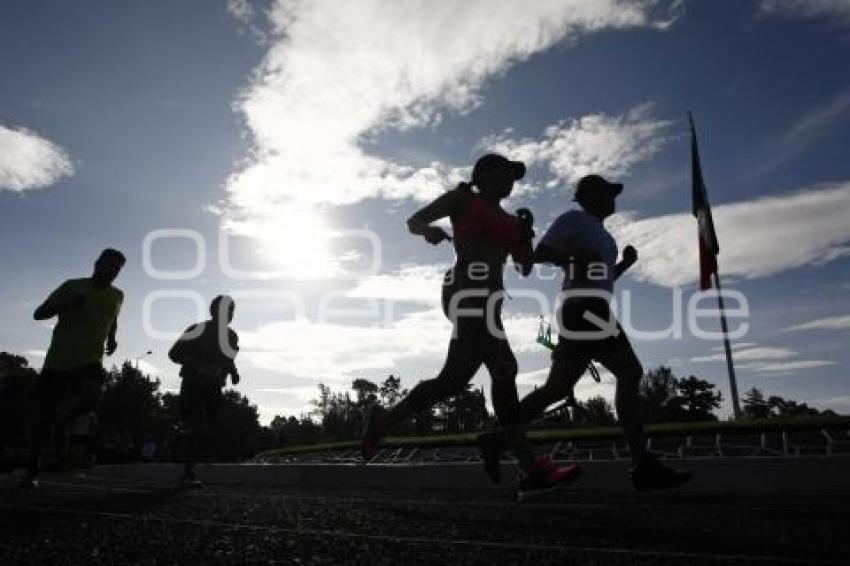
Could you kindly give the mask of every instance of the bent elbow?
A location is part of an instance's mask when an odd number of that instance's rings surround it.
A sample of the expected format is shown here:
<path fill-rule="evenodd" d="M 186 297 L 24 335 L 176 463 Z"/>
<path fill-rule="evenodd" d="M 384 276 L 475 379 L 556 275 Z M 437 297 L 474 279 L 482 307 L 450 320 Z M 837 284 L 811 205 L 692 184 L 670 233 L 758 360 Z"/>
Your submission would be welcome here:
<path fill-rule="evenodd" d="M 406 222 L 407 230 L 412 234 L 418 234 L 420 230 L 420 224 L 414 217 L 410 217 Z"/>

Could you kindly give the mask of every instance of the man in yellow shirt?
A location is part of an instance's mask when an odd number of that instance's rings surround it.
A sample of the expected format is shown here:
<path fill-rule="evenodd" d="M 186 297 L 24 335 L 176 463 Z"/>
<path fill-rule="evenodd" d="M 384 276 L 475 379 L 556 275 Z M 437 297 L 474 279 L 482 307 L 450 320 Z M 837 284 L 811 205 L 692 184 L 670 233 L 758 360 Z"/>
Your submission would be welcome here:
<path fill-rule="evenodd" d="M 111 286 L 126 261 L 122 253 L 113 249 L 105 249 L 96 260 L 92 277 L 66 280 L 34 312 L 35 320 L 47 320 L 54 316 L 58 318 L 45 359 L 42 371 L 36 382 L 35 398 L 37 403 L 37 414 L 31 434 L 29 463 L 21 486 L 36 487 L 42 443 L 54 426 L 60 428 L 73 419 L 96 409 L 99 402 L 104 378 L 102 363 L 103 354 L 111 355 L 116 349 L 117 318 L 123 299 L 123 291 Z"/>

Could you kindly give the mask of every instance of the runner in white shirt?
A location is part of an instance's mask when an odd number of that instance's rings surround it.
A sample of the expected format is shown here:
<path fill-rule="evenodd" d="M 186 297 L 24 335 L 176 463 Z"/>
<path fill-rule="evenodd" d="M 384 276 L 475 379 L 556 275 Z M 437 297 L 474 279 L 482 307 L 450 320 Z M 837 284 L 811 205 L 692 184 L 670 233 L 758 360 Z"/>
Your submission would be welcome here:
<path fill-rule="evenodd" d="M 609 182 L 597 175 L 588 175 L 578 182 L 574 199 L 583 209 L 568 211 L 558 218 L 543 237 L 535 251 L 535 262 L 555 264 L 564 268 L 565 274 L 556 324 L 559 334 L 559 341 L 552 355 L 552 366 L 546 384 L 531 393 L 520 402 L 523 415 L 528 421 L 539 417 L 548 406 L 572 394 L 573 387 L 592 360 L 600 363 L 613 373 L 617 380 L 615 404 L 619 421 L 623 427 L 634 465 L 630 471 L 631 479 L 636 489 L 650 489 L 672 487 L 688 481 L 692 475 L 672 470 L 662 465 L 647 451 L 639 410 L 639 385 L 643 369 L 627 337 L 609 307 L 614 281 L 637 261 L 637 251 L 631 245 L 624 248 L 622 260 L 617 264 L 617 244 L 602 222 L 615 211 L 615 199 L 623 189 L 623 184 Z"/>
<path fill-rule="evenodd" d="M 622 260 L 617 264 L 618 245 L 602 222 L 615 211 L 615 198 L 624 189 L 622 184 L 609 182 L 597 175 L 588 175 L 578 182 L 574 200 L 581 206 L 581 210 L 571 210 L 558 217 L 535 249 L 534 262 L 554 264 L 564 269 L 565 277 L 557 308 L 556 327 L 559 334 L 559 341 L 552 355 L 552 364 L 546 384 L 533 391 L 520 402 L 521 412 L 524 422 L 530 422 L 540 417 L 548 406 L 572 395 L 573 388 L 591 361 L 599 362 L 615 375 L 617 382 L 615 405 L 634 464 L 629 474 L 636 489 L 652 489 L 673 487 L 690 480 L 690 474 L 675 471 L 662 465 L 647 450 L 639 409 L 638 391 L 643 369 L 627 337 L 609 307 L 614 281 L 637 261 L 637 251 L 631 245 L 624 248 Z M 485 461 L 497 458 L 500 446 L 497 433 L 487 433 L 479 441 Z"/>

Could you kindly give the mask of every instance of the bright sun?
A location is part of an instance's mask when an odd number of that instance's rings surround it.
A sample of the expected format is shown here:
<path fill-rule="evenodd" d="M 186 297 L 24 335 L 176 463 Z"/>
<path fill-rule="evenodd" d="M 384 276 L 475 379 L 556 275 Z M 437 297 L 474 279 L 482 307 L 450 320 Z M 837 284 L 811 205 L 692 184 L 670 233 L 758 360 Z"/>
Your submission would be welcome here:
<path fill-rule="evenodd" d="M 332 233 L 323 215 L 312 205 L 292 204 L 283 209 L 277 221 L 268 224 L 262 232 L 261 249 L 263 255 L 282 275 L 299 279 L 319 279 L 331 277 L 339 268 L 337 260 L 330 251 L 330 241 Z"/>

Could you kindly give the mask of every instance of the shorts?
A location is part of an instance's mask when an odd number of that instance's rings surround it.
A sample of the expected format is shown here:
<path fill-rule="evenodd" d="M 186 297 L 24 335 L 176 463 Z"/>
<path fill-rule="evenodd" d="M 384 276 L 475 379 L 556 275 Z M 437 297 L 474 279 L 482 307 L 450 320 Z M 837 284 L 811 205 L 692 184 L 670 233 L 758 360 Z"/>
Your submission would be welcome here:
<path fill-rule="evenodd" d="M 566 301 L 561 308 L 558 321 L 559 339 L 551 358 L 568 359 L 584 366 L 593 360 L 607 366 L 606 361 L 613 356 L 620 356 L 630 352 L 633 358 L 633 349 L 625 332 L 611 311 L 607 300 L 596 298 L 586 298 L 582 299 Z M 585 313 L 589 313 L 605 321 L 605 325 L 602 327 L 585 318 Z"/>
<path fill-rule="evenodd" d="M 60 403 L 69 399 L 75 399 L 74 414 L 68 416 L 74 416 L 95 410 L 100 402 L 105 376 L 105 371 L 99 363 L 95 363 L 67 370 L 62 370 L 49 368 L 43 370 L 36 381 L 34 395 L 35 400 L 41 405 L 55 408 Z"/>
<path fill-rule="evenodd" d="M 461 298 L 456 305 L 458 311 L 457 316 L 452 316 L 450 306 L 453 294 L 460 291 L 444 284 L 443 289 L 442 303 L 444 314 L 453 325 L 452 337 L 449 348 L 449 358 L 460 365 L 476 366 L 485 363 L 494 380 L 503 375 L 515 376 L 517 363 L 506 336 L 501 316 L 503 298 L 495 294 L 500 292 L 485 289 L 480 295 Z M 467 309 L 472 310 L 476 309 L 483 314 L 478 315 L 462 313 Z"/>
<path fill-rule="evenodd" d="M 179 396 L 179 402 L 181 418 L 185 420 L 199 418 L 205 419 L 209 423 L 215 424 L 218 420 L 218 416 L 223 397 L 220 380 L 194 374 L 188 373 L 183 376 Z"/>

